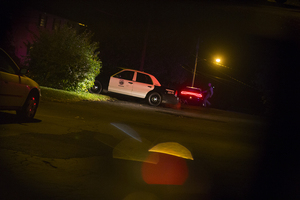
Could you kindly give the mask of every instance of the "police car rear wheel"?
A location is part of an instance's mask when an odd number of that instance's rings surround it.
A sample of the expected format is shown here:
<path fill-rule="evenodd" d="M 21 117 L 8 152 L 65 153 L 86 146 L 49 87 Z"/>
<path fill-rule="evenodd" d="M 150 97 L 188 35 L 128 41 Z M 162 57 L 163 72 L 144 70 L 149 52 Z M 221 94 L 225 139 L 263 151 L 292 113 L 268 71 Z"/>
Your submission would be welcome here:
<path fill-rule="evenodd" d="M 153 106 L 157 106 L 161 104 L 162 100 L 162 98 L 160 94 L 156 92 L 154 92 L 150 93 L 147 97 L 147 100 L 149 104 L 149 105 Z"/>

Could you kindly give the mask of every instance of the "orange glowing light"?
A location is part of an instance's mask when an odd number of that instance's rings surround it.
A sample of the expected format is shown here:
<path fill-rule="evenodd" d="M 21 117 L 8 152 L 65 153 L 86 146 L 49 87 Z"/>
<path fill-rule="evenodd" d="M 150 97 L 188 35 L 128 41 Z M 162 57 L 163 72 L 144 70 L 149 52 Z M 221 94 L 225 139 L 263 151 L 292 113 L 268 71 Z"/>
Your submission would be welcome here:
<path fill-rule="evenodd" d="M 188 168 L 185 159 L 170 155 L 166 154 L 158 153 L 151 153 L 148 158 L 149 160 L 153 160 L 157 159 L 157 156 L 159 158 L 157 164 L 153 164 L 149 162 L 144 162 L 142 168 L 142 172 L 143 180 L 148 184 L 174 185 L 183 185 L 186 180 L 188 176 Z"/>

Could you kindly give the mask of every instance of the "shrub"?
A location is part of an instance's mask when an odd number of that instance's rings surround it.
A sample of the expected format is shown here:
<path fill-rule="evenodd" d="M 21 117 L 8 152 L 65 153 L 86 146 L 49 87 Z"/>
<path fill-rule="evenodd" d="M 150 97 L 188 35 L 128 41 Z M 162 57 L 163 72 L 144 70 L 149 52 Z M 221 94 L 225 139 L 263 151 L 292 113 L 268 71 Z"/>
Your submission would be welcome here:
<path fill-rule="evenodd" d="M 35 80 L 41 85 L 49 87 L 71 91 L 85 91 L 93 85 L 94 79 L 100 71 L 102 64 L 98 57 L 99 52 L 95 51 L 98 49 L 98 43 L 90 41 L 93 35 L 90 31 L 86 31 L 80 34 L 74 29 L 65 25 L 58 30 L 50 31 L 45 29 L 40 31 L 39 36 L 35 35 L 33 42 L 28 42 L 29 54 L 25 59 L 25 63 L 30 68 L 29 76 Z"/>

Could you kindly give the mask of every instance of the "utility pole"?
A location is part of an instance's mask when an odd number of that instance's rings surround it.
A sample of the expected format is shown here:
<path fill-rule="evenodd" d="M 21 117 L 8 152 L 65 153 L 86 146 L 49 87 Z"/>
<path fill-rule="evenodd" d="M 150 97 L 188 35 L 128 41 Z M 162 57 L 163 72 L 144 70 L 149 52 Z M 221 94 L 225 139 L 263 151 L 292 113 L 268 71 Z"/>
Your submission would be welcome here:
<path fill-rule="evenodd" d="M 197 67 L 198 58 L 199 44 L 199 37 L 198 40 L 196 48 L 196 53 L 195 64 L 193 76 L 192 85 L 190 86 L 194 87 L 195 76 Z"/>

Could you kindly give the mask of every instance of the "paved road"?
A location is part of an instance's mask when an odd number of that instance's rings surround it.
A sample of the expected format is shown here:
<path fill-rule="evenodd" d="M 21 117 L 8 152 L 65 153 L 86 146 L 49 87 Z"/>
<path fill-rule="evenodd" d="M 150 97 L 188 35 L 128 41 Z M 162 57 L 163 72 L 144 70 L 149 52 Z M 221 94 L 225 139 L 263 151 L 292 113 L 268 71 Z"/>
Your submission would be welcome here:
<path fill-rule="evenodd" d="M 264 123 L 257 117 L 211 109 L 184 107 L 175 109 L 167 107 L 154 108 L 143 104 L 120 101 L 115 102 L 87 102 L 71 103 L 41 102 L 35 121 L 28 123 L 18 123 L 14 115 L 9 112 L 1 112 L 0 139 L 0 177 L 1 195 L 11 199 L 180 199 L 242 199 L 250 193 L 258 171 Z M 147 151 L 158 143 L 174 142 L 183 146 L 191 152 L 193 160 L 179 158 L 183 165 L 188 167 L 184 170 L 176 170 L 176 164 L 166 158 L 166 163 L 170 162 L 163 174 L 170 172 L 172 178 L 179 177 L 183 174 L 188 174 L 183 185 L 146 184 L 147 180 L 156 175 L 145 172 L 146 160 L 152 154 Z"/>

